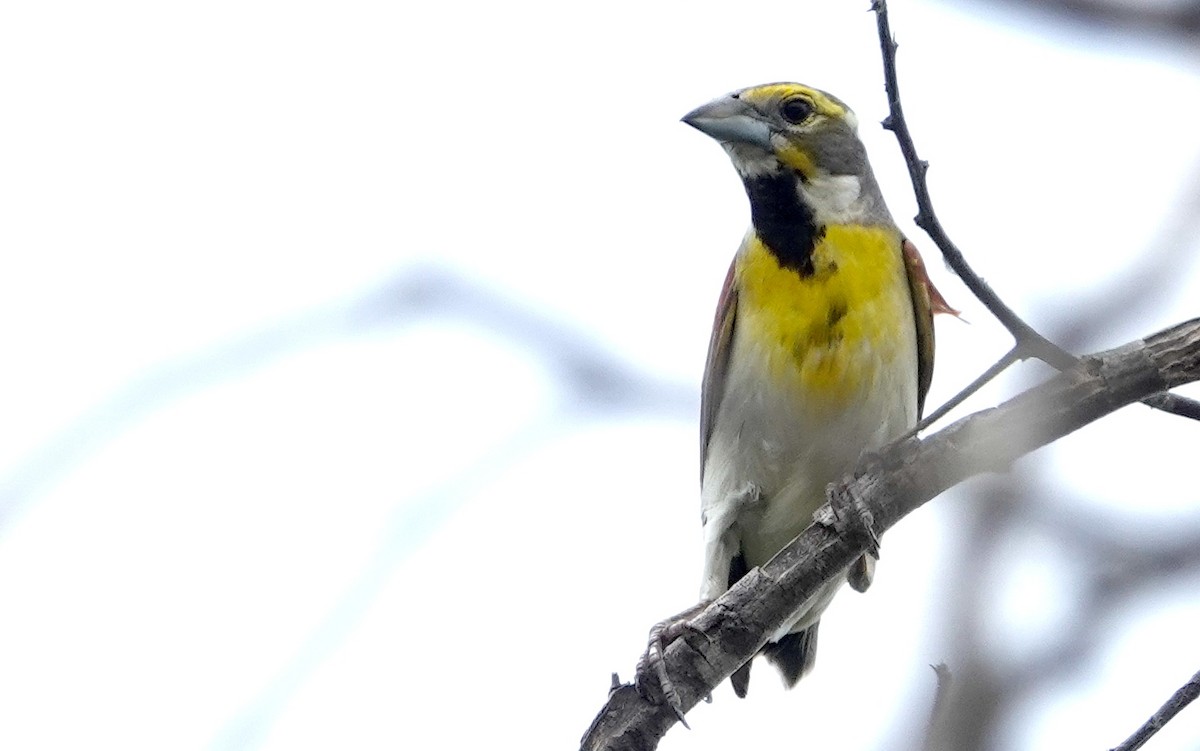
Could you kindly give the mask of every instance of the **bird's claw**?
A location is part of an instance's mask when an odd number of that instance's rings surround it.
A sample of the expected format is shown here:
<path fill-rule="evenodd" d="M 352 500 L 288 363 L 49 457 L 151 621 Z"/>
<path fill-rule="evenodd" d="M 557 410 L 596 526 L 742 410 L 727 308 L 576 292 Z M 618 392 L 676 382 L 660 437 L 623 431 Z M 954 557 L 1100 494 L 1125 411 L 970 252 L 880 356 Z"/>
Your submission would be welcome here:
<path fill-rule="evenodd" d="M 652 703 L 668 705 L 684 727 L 691 729 L 685 718 L 682 699 L 667 669 L 664 652 L 672 642 L 688 633 L 702 635 L 707 641 L 709 636 L 691 623 L 691 619 L 709 604 L 705 600 L 696 605 L 676 615 L 657 623 L 650 629 L 646 651 L 639 660 L 635 669 L 635 687 L 641 696 Z M 658 692 L 653 691 L 652 684 L 657 682 Z"/>
<path fill-rule="evenodd" d="M 861 476 L 848 481 L 843 479 L 833 483 L 829 486 L 827 494 L 834 528 L 841 532 L 849 531 L 867 538 L 866 554 L 878 560 L 880 556 L 881 541 L 876 531 L 873 514 L 861 501 L 855 487 Z M 851 530 L 852 522 L 857 522 Z"/>

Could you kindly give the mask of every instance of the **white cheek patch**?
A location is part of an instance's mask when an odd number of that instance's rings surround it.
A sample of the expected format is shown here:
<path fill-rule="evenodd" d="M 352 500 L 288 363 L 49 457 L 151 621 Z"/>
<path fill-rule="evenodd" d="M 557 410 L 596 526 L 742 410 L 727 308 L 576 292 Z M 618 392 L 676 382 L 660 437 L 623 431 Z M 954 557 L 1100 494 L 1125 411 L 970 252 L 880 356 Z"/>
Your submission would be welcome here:
<path fill-rule="evenodd" d="M 861 201 L 861 180 L 855 175 L 822 175 L 814 177 L 807 182 L 798 184 L 801 200 L 811 207 L 819 221 L 834 223 L 841 223 L 859 218 L 864 212 L 864 207 Z"/>

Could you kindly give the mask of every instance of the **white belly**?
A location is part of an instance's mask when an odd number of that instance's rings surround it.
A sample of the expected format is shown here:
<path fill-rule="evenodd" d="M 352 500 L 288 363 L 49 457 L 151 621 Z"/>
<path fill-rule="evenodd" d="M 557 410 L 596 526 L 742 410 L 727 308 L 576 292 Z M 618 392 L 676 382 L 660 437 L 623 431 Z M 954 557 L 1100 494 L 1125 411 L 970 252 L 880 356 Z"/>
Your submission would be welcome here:
<path fill-rule="evenodd" d="M 702 505 L 705 539 L 705 571 L 700 597 L 713 598 L 727 590 L 730 562 L 741 552 L 748 567 L 761 566 L 812 522 L 814 512 L 824 503 L 826 485 L 852 470 L 864 452 L 878 449 L 914 425 L 917 418 L 917 372 L 915 336 L 905 337 L 886 353 L 863 348 L 845 353 L 855 359 L 855 372 L 871 374 L 850 398 L 833 407 L 826 399 L 797 399 L 796 392 L 774 383 L 760 365 L 767 360 L 747 337 L 735 335 L 730 367 L 710 442 L 703 476 Z M 781 634 L 805 628 L 816 621 L 844 579 L 841 575 L 798 610 L 796 618 Z M 758 489 L 758 501 L 747 502 L 747 488 Z"/>

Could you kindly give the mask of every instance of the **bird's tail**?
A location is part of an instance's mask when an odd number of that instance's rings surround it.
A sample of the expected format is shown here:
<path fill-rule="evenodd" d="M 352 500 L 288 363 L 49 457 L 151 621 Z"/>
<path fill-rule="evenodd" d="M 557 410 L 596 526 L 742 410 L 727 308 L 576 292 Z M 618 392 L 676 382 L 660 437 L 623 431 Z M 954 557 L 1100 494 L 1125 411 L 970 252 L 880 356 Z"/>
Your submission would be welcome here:
<path fill-rule="evenodd" d="M 780 670 L 786 687 L 790 689 L 806 674 L 810 671 L 815 663 L 815 659 L 819 621 L 801 631 L 788 634 L 776 642 L 769 643 L 763 647 L 761 653 Z M 730 679 L 736 695 L 743 699 L 747 695 L 752 659 L 734 672 Z"/>
<path fill-rule="evenodd" d="M 819 621 L 801 631 L 788 634 L 776 642 L 770 643 L 764 646 L 763 653 L 781 672 L 786 687 L 790 689 L 806 674 L 811 670 L 815 662 Z"/>

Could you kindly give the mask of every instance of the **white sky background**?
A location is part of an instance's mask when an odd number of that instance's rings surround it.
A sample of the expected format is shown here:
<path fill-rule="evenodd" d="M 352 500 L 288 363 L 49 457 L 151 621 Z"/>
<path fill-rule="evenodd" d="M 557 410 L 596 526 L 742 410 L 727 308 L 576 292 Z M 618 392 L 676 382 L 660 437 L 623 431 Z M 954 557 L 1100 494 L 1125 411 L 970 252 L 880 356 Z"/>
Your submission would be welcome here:
<path fill-rule="evenodd" d="M 972 324 L 940 320 L 935 405 L 1001 354 L 1008 342 L 908 222 L 915 208 L 893 139 L 875 125 L 885 113 L 874 25 L 866 3 L 605 3 L 23 3 L 0 10 L 0 426 L 0 749 L 572 748 L 604 700 L 610 671 L 629 677 L 651 623 L 693 602 L 699 578 L 696 416 L 700 375 L 717 288 L 749 216 L 740 184 L 719 147 L 677 121 L 690 108 L 740 86 L 790 78 L 826 88 L 853 105 L 893 212 L 924 249 L 937 282 Z M 904 97 L 942 219 L 978 270 L 1035 325 L 1064 326 L 1133 270 L 1199 156 L 1200 75 L 1185 51 L 1008 16 L 982 17 L 934 3 L 894 3 Z M 817 671 L 789 694 L 762 665 L 744 703 L 724 687 L 661 744 L 664 750 L 741 746 L 869 749 L 923 722 L 941 637 L 926 612 L 942 603 L 956 494 L 951 492 L 891 531 L 870 596 L 842 595 L 825 617 Z M 1011 748 L 1111 748 L 1200 666 L 1200 606 L 1191 587 L 1144 603 L 1084 673 L 1038 703 L 1011 733 Z M 1145 474 L 1194 464 L 1198 426 L 1133 407 L 1060 443 L 1042 471 L 1069 476 L 1082 508 L 1138 520 L 1131 534 L 1162 534 L 1195 518 L 1199 490 L 1145 484 Z M 1024 540 L 995 636 L 1023 654 L 1060 620 L 1069 586 L 1040 565 L 1058 553 Z M 1088 345 L 1104 348 L 1200 313 L 1194 242 L 1171 290 L 1147 289 L 1124 323 Z M 562 362 L 568 344 L 594 349 L 649 381 L 650 399 L 580 387 L 589 360 Z M 1200 711 L 1189 710 L 1154 742 L 1155 751 L 1196 748 Z M 984 407 L 1028 379 L 1000 382 L 973 404 Z"/>

